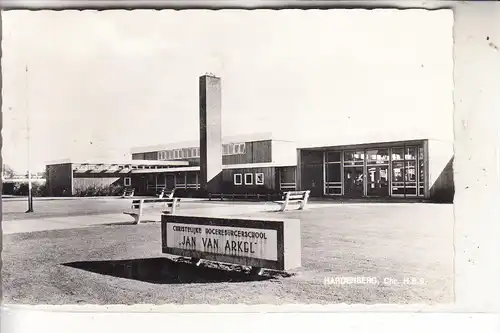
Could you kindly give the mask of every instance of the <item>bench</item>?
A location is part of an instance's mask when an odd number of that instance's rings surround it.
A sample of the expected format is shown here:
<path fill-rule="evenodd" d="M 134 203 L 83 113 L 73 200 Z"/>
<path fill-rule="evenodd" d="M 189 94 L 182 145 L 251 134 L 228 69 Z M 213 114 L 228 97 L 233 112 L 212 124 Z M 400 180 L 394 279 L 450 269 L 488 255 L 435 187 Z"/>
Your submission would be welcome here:
<path fill-rule="evenodd" d="M 128 197 L 133 197 L 135 192 L 135 189 L 133 188 L 126 188 L 123 193 L 121 197 L 123 198 Z"/>
<path fill-rule="evenodd" d="M 309 190 L 305 191 L 294 191 L 284 192 L 284 195 L 283 200 L 274 201 L 274 203 L 276 203 L 280 205 L 281 206 L 279 211 L 283 211 L 287 208 L 289 204 L 299 204 L 299 210 L 303 210 L 307 204 L 310 192 Z"/>
<path fill-rule="evenodd" d="M 162 198 L 168 198 L 170 199 L 174 197 L 175 187 L 173 190 L 169 191 L 165 188 L 162 189 L 162 190 L 157 193 L 157 197 L 161 199 Z"/>
<path fill-rule="evenodd" d="M 175 214 L 176 207 L 180 206 L 179 205 L 179 198 L 151 198 L 147 199 L 137 199 L 132 201 L 131 210 L 122 213 L 132 216 L 134 218 L 135 224 L 140 224 L 141 220 L 144 215 L 144 207 L 153 208 L 158 208 L 164 214 Z M 167 209 L 170 208 L 170 210 Z"/>

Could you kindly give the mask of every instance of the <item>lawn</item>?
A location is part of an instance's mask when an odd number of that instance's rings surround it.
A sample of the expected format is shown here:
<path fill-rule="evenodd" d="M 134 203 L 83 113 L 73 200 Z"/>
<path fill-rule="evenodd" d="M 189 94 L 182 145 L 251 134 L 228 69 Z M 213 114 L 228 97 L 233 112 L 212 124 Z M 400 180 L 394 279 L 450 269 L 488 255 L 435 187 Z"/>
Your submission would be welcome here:
<path fill-rule="evenodd" d="M 306 211 L 289 211 L 282 214 L 288 218 L 300 218 L 302 227 L 302 267 L 292 272 L 291 276 L 268 274 L 258 279 L 249 275 L 240 267 L 207 263 L 197 267 L 161 254 L 160 223 L 149 223 L 137 226 L 124 224 L 91 226 L 84 228 L 17 233 L 4 236 L 2 277 L 4 302 L 30 304 L 166 304 L 226 304 L 230 303 L 267 304 L 306 303 L 312 304 L 349 303 L 377 304 L 382 303 L 440 303 L 453 301 L 453 205 L 418 204 L 329 204 L 313 205 Z M 342 277 L 376 277 L 380 283 L 376 284 L 325 285 L 325 278 L 332 279 Z M 90 205 L 98 212 L 120 212 L 124 203 L 117 201 L 89 203 L 84 200 L 77 200 L 68 205 Z M 58 214 L 64 204 L 47 203 L 37 203 L 42 215 Z M 186 210 L 196 210 L 212 205 L 212 210 L 218 207 L 211 203 L 183 204 Z M 257 212 L 250 215 L 278 217 L 279 213 Z M 422 279 L 423 284 L 403 284 L 411 278 Z M 10 215 L 21 224 L 20 216 L 11 206 Z M 397 279 L 401 284 L 383 284 L 385 278 Z M 44 205 L 57 205 L 43 211 Z M 76 212 L 87 211 L 83 208 L 74 208 Z"/>

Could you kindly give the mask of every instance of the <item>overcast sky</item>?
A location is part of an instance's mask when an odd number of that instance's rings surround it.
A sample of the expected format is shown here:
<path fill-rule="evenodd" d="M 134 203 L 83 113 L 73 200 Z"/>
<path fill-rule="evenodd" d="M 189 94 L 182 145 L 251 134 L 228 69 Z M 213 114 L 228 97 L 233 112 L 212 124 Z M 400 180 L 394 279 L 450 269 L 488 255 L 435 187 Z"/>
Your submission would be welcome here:
<path fill-rule="evenodd" d="M 130 147 L 198 139 L 198 76 L 211 71 L 222 78 L 223 136 L 265 131 L 294 140 L 300 145 L 426 138 L 453 139 L 453 60 L 452 11 L 339 10 L 323 11 L 143 11 L 76 11 L 50 12 L 11 11 L 2 13 L 3 35 L 3 161 L 23 173 L 27 168 L 26 109 L 30 114 L 33 169 L 43 170 L 44 162 L 60 158 L 99 159 L 128 158 Z"/>

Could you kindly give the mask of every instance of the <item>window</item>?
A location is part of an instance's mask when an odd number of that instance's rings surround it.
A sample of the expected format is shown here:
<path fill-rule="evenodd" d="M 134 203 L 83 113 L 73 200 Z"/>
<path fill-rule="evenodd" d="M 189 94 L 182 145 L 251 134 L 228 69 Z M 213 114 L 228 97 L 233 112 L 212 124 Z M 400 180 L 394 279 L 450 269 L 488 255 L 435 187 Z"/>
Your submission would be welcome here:
<path fill-rule="evenodd" d="M 264 173 L 256 173 L 255 182 L 256 185 L 264 185 Z"/>
<path fill-rule="evenodd" d="M 367 164 L 371 165 L 374 164 L 387 164 L 389 161 L 389 154 L 388 149 L 374 149 L 372 150 L 368 150 L 366 151 L 367 159 Z"/>
<path fill-rule="evenodd" d="M 158 155 L 157 159 L 160 160 L 164 159 L 162 157 L 163 153 L 162 155 L 163 152 L 159 151 L 161 152 L 158 152 L 157 156 Z"/>
<path fill-rule="evenodd" d="M 392 195 L 397 196 L 413 196 L 418 195 L 419 192 L 417 186 L 420 175 L 418 172 L 417 155 L 417 147 L 409 147 L 401 148 L 392 148 Z"/>
<path fill-rule="evenodd" d="M 245 185 L 253 185 L 253 175 L 252 173 L 249 173 L 245 174 Z"/>
<path fill-rule="evenodd" d="M 330 163 L 326 165 L 326 182 L 332 182 L 341 184 L 341 164 L 339 163 Z"/>
<path fill-rule="evenodd" d="M 393 148 L 392 151 L 392 159 L 393 161 L 398 160 L 403 160 L 404 158 L 404 149 L 402 148 Z"/>
<path fill-rule="evenodd" d="M 227 145 L 223 145 L 223 155 L 229 155 L 229 146 Z"/>
<path fill-rule="evenodd" d="M 124 180 L 124 186 L 131 186 L 131 178 L 129 177 L 125 177 Z"/>
<path fill-rule="evenodd" d="M 173 153 L 174 153 L 173 156 L 174 154 L 174 159 L 178 159 L 179 157 L 179 151 L 178 150 L 174 150 Z"/>
<path fill-rule="evenodd" d="M 425 170 L 424 159 L 424 152 L 422 147 L 419 147 L 419 157 L 418 155 L 419 163 L 419 191 L 418 195 L 424 195 L 425 173 L 424 175 Z"/>
<path fill-rule="evenodd" d="M 283 184 L 291 184 L 291 183 L 295 184 L 296 181 L 295 176 L 295 168 L 291 167 L 285 167 L 280 170 L 280 182 Z"/>
<path fill-rule="evenodd" d="M 344 155 L 344 165 L 348 166 L 349 165 L 363 165 L 364 163 L 364 151 L 351 151 L 349 152 L 345 152 Z"/>
<path fill-rule="evenodd" d="M 405 159 L 408 160 L 415 160 L 416 158 L 417 152 L 416 147 L 407 147 L 405 151 Z"/>
<path fill-rule="evenodd" d="M 327 162 L 340 162 L 341 160 L 341 153 L 339 152 L 327 152 L 327 154 L 326 158 Z"/>
<path fill-rule="evenodd" d="M 246 144 L 244 143 L 240 143 L 240 154 L 245 154 L 246 152 Z"/>
<path fill-rule="evenodd" d="M 234 174 L 234 185 L 242 185 L 242 174 Z"/>

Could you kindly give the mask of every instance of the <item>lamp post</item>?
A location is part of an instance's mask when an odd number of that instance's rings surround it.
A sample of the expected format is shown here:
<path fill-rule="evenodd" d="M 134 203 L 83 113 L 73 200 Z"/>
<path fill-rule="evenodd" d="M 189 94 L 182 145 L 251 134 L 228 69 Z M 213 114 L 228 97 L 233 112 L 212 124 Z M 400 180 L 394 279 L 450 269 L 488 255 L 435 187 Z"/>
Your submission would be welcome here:
<path fill-rule="evenodd" d="M 25 213 L 29 213 L 33 212 L 33 207 L 32 184 L 31 174 L 30 159 L 30 115 L 28 101 L 28 65 L 25 66 L 26 94 L 25 98 L 26 104 L 26 116 L 27 138 L 27 153 L 28 175 L 28 209 Z"/>

